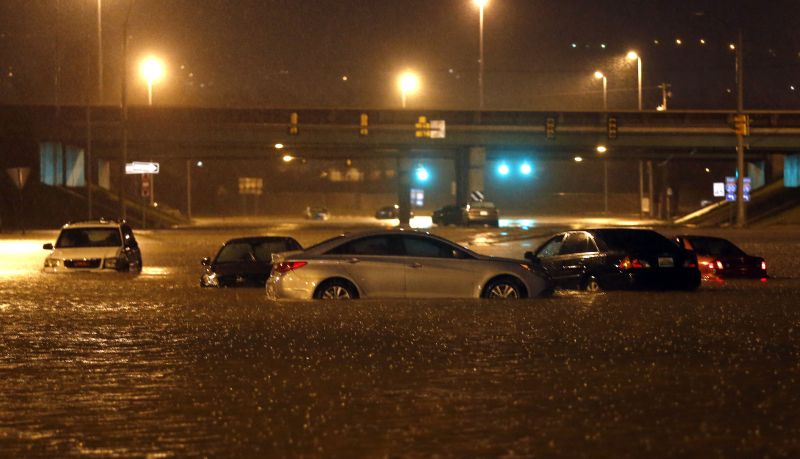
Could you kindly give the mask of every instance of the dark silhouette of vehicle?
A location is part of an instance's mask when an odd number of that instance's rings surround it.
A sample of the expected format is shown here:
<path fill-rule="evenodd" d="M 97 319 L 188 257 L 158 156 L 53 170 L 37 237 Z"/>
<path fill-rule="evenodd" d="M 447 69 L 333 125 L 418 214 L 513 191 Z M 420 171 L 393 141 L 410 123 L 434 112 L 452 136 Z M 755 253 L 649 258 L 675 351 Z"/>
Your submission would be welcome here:
<path fill-rule="evenodd" d="M 682 235 L 675 238 L 676 242 L 682 247 L 687 250 L 693 251 L 696 255 L 701 273 L 705 279 L 722 278 L 767 278 L 767 265 L 765 259 L 761 257 L 749 255 L 727 239 L 707 236 L 700 236 Z"/>
<path fill-rule="evenodd" d="M 232 239 L 224 243 L 213 260 L 207 257 L 200 260 L 205 269 L 200 279 L 200 287 L 264 287 L 272 266 L 271 261 L 273 253 L 302 250 L 301 246 L 294 238 L 281 236 L 266 236 L 262 237 L 249 237 Z"/>
<path fill-rule="evenodd" d="M 376 219 L 399 219 L 399 205 L 395 204 L 391 206 L 385 206 L 378 209 L 375 214 Z M 414 217 L 414 213 L 412 210 L 410 213 L 410 217 Z"/>
<path fill-rule="evenodd" d="M 672 289 L 693 290 L 699 287 L 701 279 L 695 254 L 683 249 L 662 235 L 652 230 L 611 228 L 607 229 L 593 229 L 560 233 L 550 238 L 533 253 L 527 252 L 525 257 L 543 267 L 559 288 L 595 291 L 617 289 Z"/>
<path fill-rule="evenodd" d="M 442 226 L 447 225 L 462 225 L 464 226 L 477 225 L 499 226 L 499 213 L 493 202 L 483 201 L 481 202 L 472 202 L 463 207 L 452 205 L 448 205 L 434 211 L 432 215 L 432 223 Z"/>

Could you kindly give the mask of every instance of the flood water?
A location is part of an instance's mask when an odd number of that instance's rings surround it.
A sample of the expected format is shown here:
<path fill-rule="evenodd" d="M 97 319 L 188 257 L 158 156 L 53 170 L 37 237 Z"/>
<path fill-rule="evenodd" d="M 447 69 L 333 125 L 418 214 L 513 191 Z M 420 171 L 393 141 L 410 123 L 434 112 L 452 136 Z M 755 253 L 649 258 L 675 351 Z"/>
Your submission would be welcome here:
<path fill-rule="evenodd" d="M 655 292 L 561 293 L 552 298 L 507 302 L 439 300 L 269 303 L 260 289 L 199 289 L 200 257 L 210 256 L 226 237 L 260 233 L 256 230 L 140 231 L 145 270 L 141 275 L 49 275 L 38 272 L 45 255 L 40 244 L 52 241 L 55 232 L 0 237 L 0 457 L 463 457 L 796 456 L 800 454 L 800 248 L 792 230 L 724 232 L 747 251 L 767 257 L 773 279 L 706 284 L 698 292 Z M 484 253 L 519 256 L 539 240 L 520 239 L 475 247 Z M 331 230 L 296 228 L 292 232 L 304 246 L 331 234 Z M 482 235 L 477 231 L 450 235 L 473 243 Z"/>

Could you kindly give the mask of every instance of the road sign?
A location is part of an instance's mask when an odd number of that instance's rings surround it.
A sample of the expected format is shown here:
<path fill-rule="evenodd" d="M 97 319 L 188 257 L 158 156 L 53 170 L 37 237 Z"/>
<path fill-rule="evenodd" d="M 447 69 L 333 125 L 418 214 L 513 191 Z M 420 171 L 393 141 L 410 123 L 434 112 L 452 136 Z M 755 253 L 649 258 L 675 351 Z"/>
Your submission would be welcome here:
<path fill-rule="evenodd" d="M 151 162 L 133 162 L 129 163 L 126 163 L 125 169 L 125 173 L 130 175 L 135 174 L 158 174 L 160 167 L 159 163 Z"/>
<path fill-rule="evenodd" d="M 25 185 L 30 173 L 30 168 L 24 167 L 18 168 L 10 168 L 6 169 L 7 173 L 18 190 L 22 190 Z"/>
<path fill-rule="evenodd" d="M 446 120 L 430 120 L 430 138 L 435 139 L 444 139 L 446 136 Z"/>
<path fill-rule="evenodd" d="M 713 196 L 716 197 L 724 197 L 726 192 L 725 186 L 725 182 L 714 182 L 713 185 Z"/>
<path fill-rule="evenodd" d="M 485 197 L 482 191 L 477 190 L 470 192 L 470 197 L 472 201 L 478 201 L 478 202 L 482 201 L 486 198 Z"/>
<path fill-rule="evenodd" d="M 725 188 L 725 195 L 726 201 L 733 202 L 737 200 L 737 177 L 726 177 Z M 743 200 L 746 202 L 750 202 L 751 180 L 748 176 L 743 179 L 744 183 L 743 190 Z"/>
<path fill-rule="evenodd" d="M 422 207 L 424 204 L 424 189 L 410 189 L 410 195 L 411 205 L 415 207 Z"/>

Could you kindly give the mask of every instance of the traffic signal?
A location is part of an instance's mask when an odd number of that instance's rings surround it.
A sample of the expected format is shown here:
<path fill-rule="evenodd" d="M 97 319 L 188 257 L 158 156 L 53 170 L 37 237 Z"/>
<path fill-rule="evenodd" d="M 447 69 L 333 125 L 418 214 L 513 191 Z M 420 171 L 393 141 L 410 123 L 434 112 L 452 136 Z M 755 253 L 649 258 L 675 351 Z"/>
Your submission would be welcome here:
<path fill-rule="evenodd" d="M 297 112 L 292 112 L 290 115 L 290 125 L 288 131 L 289 135 L 293 135 L 295 136 L 299 134 L 299 116 Z"/>
<path fill-rule="evenodd" d="M 368 116 L 365 112 L 360 115 L 360 122 L 359 135 L 362 136 L 367 136 L 368 134 Z"/>
<path fill-rule="evenodd" d="M 746 136 L 750 134 L 749 129 L 749 120 L 747 115 L 743 114 L 734 115 L 734 126 L 735 132 L 739 135 Z"/>
<path fill-rule="evenodd" d="M 547 141 L 548 140 L 552 140 L 555 138 L 555 134 L 556 124 L 555 118 L 549 117 L 546 119 L 545 132 Z"/>
<path fill-rule="evenodd" d="M 431 132 L 430 123 L 425 116 L 420 116 L 417 123 L 415 125 L 416 130 L 415 137 L 420 138 L 431 138 Z"/>
<path fill-rule="evenodd" d="M 614 117 L 609 117 L 607 121 L 607 134 L 609 139 L 616 139 L 618 136 L 618 132 L 617 119 Z"/>

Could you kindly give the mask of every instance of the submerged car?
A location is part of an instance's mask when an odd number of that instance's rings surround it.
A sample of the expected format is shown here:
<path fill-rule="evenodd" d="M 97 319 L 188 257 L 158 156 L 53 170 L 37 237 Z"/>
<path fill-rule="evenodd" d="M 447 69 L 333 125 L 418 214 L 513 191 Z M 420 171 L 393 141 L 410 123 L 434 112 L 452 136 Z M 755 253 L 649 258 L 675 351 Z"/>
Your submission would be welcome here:
<path fill-rule="evenodd" d="M 294 238 L 279 236 L 263 236 L 261 237 L 248 237 L 232 239 L 224 243 L 213 260 L 207 257 L 200 260 L 205 269 L 200 279 L 200 287 L 264 287 L 271 270 L 271 262 L 272 254 L 287 251 L 302 250 L 301 246 Z"/>
<path fill-rule="evenodd" d="M 447 225 L 460 225 L 469 226 L 475 224 L 480 225 L 499 226 L 499 213 L 493 202 L 485 201 L 477 201 L 470 203 L 463 207 L 452 205 L 448 205 L 434 211 L 432 215 L 432 223 L 442 226 Z"/>
<path fill-rule="evenodd" d="M 398 204 L 395 204 L 391 206 L 385 206 L 378 209 L 375 214 L 375 219 L 398 219 L 400 213 Z M 414 212 L 410 210 L 410 217 L 414 217 Z"/>
<path fill-rule="evenodd" d="M 705 279 L 720 278 L 767 278 L 767 265 L 765 259 L 761 257 L 748 255 L 741 249 L 726 239 L 715 237 L 682 235 L 675 238 L 676 242 L 685 249 L 692 251 L 696 254 L 700 271 Z"/>
<path fill-rule="evenodd" d="M 43 245 L 43 249 L 52 251 L 45 259 L 43 270 L 47 272 L 141 272 L 142 268 L 142 255 L 132 229 L 126 222 L 103 219 L 66 223 L 62 228 L 55 244 L 49 243 Z"/>
<path fill-rule="evenodd" d="M 513 299 L 546 296 L 552 292 L 550 280 L 542 270 L 522 260 L 503 259 L 478 254 L 445 239 L 422 232 L 397 229 L 337 236 L 298 253 L 274 257 L 272 274 L 267 282 L 267 295 L 272 299 L 428 298 L 498 298 Z"/>
<path fill-rule="evenodd" d="M 304 214 L 307 219 L 316 220 L 328 220 L 330 217 L 330 213 L 327 208 L 321 207 L 312 207 L 308 206 L 305 211 Z"/>
<path fill-rule="evenodd" d="M 534 252 L 526 252 L 526 258 L 541 265 L 559 288 L 591 291 L 644 288 L 693 290 L 699 287 L 701 279 L 696 257 L 692 252 L 685 250 L 654 230 L 611 228 L 564 232 L 551 237 Z"/>

